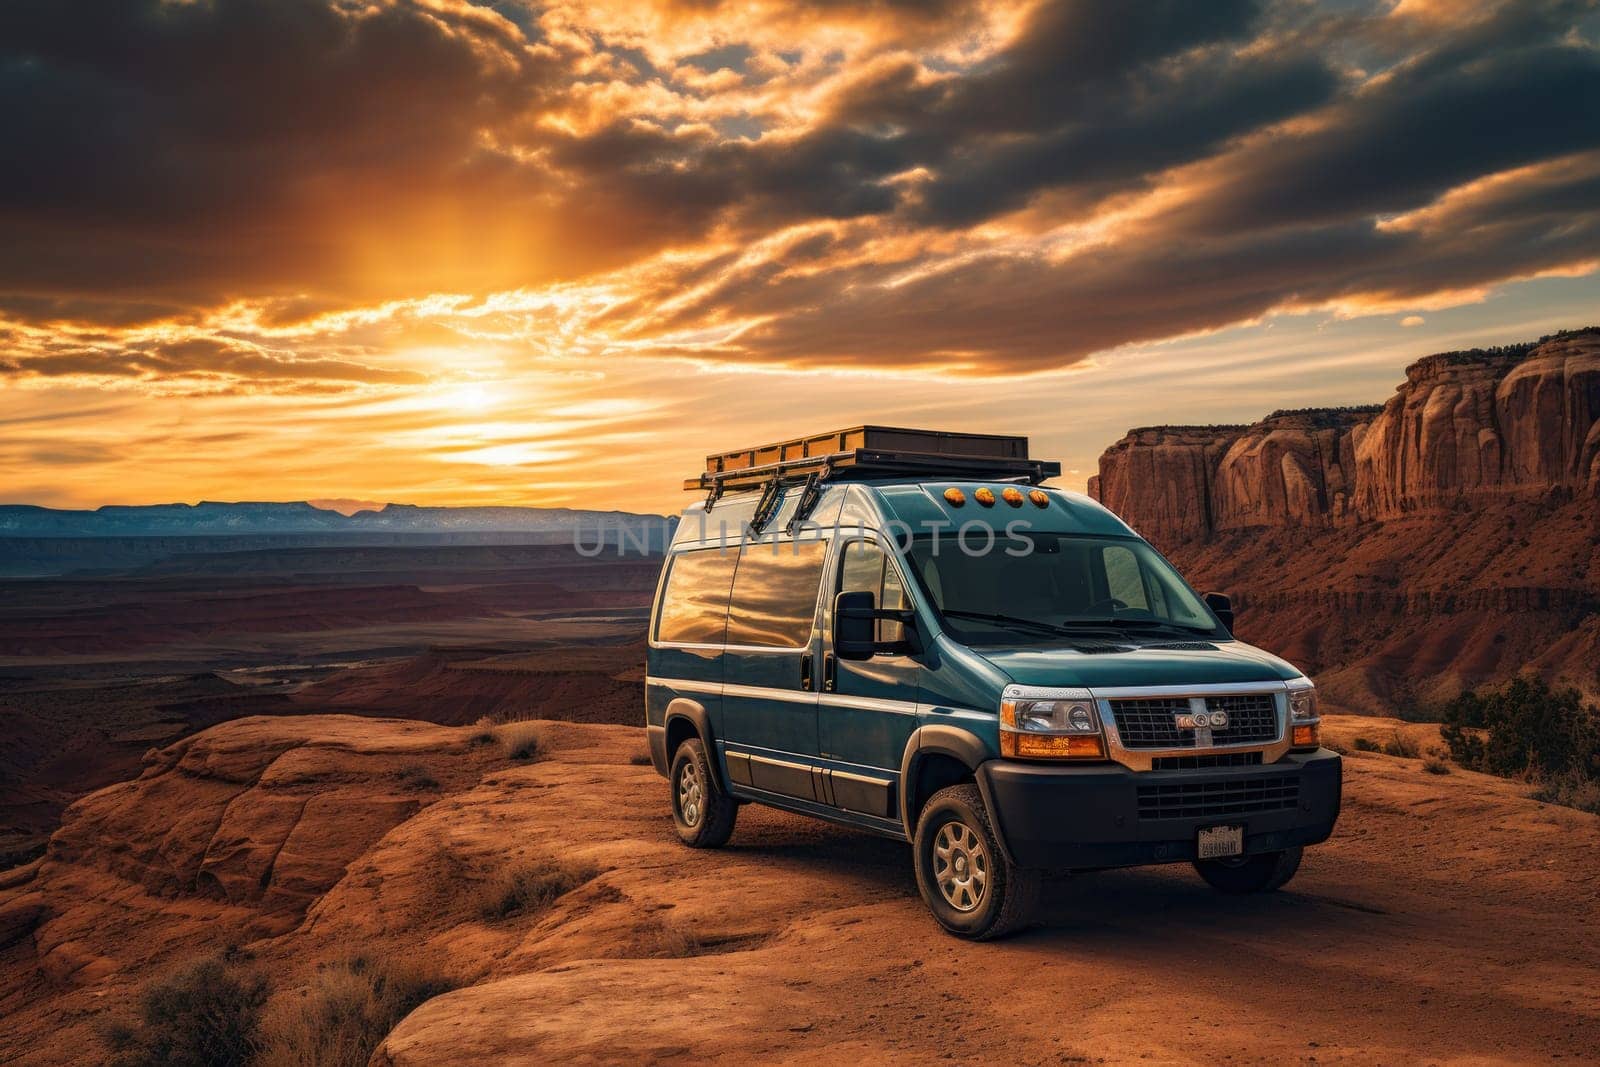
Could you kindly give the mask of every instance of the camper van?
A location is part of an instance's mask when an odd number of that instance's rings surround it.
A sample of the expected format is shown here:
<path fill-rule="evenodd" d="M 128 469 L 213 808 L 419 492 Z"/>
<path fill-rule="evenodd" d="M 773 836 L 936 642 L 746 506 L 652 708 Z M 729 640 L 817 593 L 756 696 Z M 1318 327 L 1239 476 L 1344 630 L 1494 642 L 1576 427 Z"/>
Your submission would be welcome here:
<path fill-rule="evenodd" d="M 730 840 L 740 806 L 757 802 L 909 843 L 920 894 L 939 925 L 971 940 L 1000 937 L 1027 924 L 1045 873 L 1187 862 L 1218 892 L 1274 891 L 1293 878 L 1305 847 L 1328 839 L 1341 807 L 1341 758 L 1319 745 L 1316 689 L 1294 665 L 1237 639 L 1228 597 L 1196 593 L 1166 559 L 1117 516 L 1086 496 L 1043 486 L 1060 465 L 1029 458 L 1027 438 L 865 426 L 708 457 L 663 563 L 648 632 L 646 718 L 652 764 L 669 782 L 672 819 L 684 845 L 714 849 Z"/>

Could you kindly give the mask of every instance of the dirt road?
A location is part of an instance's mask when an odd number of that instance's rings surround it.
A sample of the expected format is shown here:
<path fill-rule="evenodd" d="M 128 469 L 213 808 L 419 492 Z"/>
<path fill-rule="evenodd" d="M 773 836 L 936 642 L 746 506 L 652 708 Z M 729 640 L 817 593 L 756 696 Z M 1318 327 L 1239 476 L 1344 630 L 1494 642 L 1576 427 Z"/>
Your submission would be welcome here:
<path fill-rule="evenodd" d="M 1290 890 L 1265 898 L 1222 898 L 1184 867 L 1082 875 L 1054 884 L 1042 926 L 1004 943 L 972 946 L 939 933 L 916 898 L 905 846 L 758 808 L 744 808 L 732 844 L 718 852 L 689 852 L 671 834 L 664 781 L 630 760 L 642 750 L 638 730 L 569 724 L 546 726 L 547 756 L 526 766 L 488 759 L 460 729 L 367 719 L 252 719 L 211 730 L 163 771 L 83 801 L 32 878 L 0 892 L 0 911 L 24 897 L 43 911 L 31 935 L 0 954 L 0 1058 L 64 1063 L 157 972 L 219 943 L 242 940 L 288 996 L 318 962 L 361 950 L 436 961 L 465 987 L 422 1005 L 381 1045 L 374 1062 L 395 1067 L 478 1062 L 875 1062 L 1421 1063 L 1582 1062 L 1600 1051 L 1600 818 L 1528 801 L 1521 787 L 1472 774 L 1426 775 L 1419 761 L 1367 754 L 1347 760 L 1346 811 L 1332 842 L 1311 852 Z M 582 864 L 592 876 L 537 915 L 485 919 L 478 890 L 497 870 L 554 862 Z M 185 863 L 218 854 L 220 823 L 235 825 L 211 895 L 184 893 Z M 421 761 L 436 780 L 422 799 L 397 803 L 399 790 Z M 142 869 L 143 845 L 125 838 L 146 820 L 160 845 Z M 361 835 L 340 832 L 355 810 L 364 811 Z M 300 811 L 280 828 L 260 812 Z M 191 823 L 210 840 L 174 840 Z M 256 855 L 276 857 L 262 876 L 251 865 Z M 328 802 L 297 805 L 297 790 Z M 114 828 L 125 840 L 94 844 Z"/>

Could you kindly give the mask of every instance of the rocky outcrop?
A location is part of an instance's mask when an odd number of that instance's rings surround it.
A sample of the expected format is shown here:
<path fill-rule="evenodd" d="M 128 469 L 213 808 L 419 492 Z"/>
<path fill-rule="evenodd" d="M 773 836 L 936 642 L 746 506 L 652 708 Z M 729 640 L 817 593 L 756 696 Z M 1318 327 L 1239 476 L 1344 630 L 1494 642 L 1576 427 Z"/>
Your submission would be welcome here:
<path fill-rule="evenodd" d="M 1150 537 L 1169 543 L 1231 530 L 1275 526 L 1325 526 L 1391 518 L 1423 510 L 1450 508 L 1481 499 L 1600 493 L 1600 328 L 1547 337 L 1538 344 L 1430 356 L 1411 365 L 1395 396 L 1382 406 L 1278 412 L 1248 427 L 1152 427 L 1133 430 L 1104 453 L 1090 492 Z"/>

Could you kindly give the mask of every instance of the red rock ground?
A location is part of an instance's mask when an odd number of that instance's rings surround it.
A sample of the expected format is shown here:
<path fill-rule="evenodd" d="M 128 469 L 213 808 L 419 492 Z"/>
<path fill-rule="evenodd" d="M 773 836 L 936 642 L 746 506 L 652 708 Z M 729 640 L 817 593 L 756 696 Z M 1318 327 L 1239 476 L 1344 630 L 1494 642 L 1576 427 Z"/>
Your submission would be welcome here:
<path fill-rule="evenodd" d="M 230 942 L 246 946 L 283 996 L 293 996 L 319 963 L 363 951 L 426 962 L 465 986 L 425 1004 L 389 1035 L 374 1060 L 381 1064 L 691 1061 L 702 1062 L 897 1061 L 1237 1063 L 1496 1063 L 1585 1059 L 1600 1045 L 1599 818 L 1530 801 L 1523 787 L 1473 774 L 1427 775 L 1419 761 L 1364 754 L 1348 759 L 1346 810 L 1333 841 L 1312 851 L 1288 891 L 1260 899 L 1220 898 L 1182 867 L 1076 876 L 1053 885 L 1041 927 L 1002 944 L 970 945 L 939 934 L 915 896 L 905 846 L 762 809 L 745 808 L 731 845 L 717 853 L 684 850 L 670 831 L 663 780 L 632 761 L 643 749 L 637 728 L 556 723 L 543 726 L 548 756 L 522 765 L 473 740 L 475 728 L 334 716 L 242 719 L 163 749 L 139 780 L 106 788 L 73 806 L 42 861 L 0 877 L 0 1061 L 30 1064 L 82 1062 L 151 977 Z M 589 865 L 598 873 L 539 914 L 486 920 L 480 899 L 499 873 L 556 859 Z M 1360 718 L 1333 725 L 1340 737 L 1428 729 Z"/>

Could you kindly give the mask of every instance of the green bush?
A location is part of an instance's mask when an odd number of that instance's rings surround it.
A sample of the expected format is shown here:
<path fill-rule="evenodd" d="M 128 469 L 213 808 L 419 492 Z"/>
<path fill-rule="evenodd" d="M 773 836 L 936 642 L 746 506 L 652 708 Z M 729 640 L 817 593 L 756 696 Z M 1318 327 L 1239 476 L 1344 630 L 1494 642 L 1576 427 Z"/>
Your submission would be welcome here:
<path fill-rule="evenodd" d="M 141 998 L 138 1025 L 117 1025 L 106 1035 L 114 1053 L 109 1062 L 117 1067 L 244 1067 L 252 1061 L 262 1008 L 269 990 L 264 978 L 227 953 L 187 966 L 147 987 Z"/>
<path fill-rule="evenodd" d="M 364 1067 L 380 1042 L 417 1006 L 454 988 L 454 984 L 433 973 L 400 963 L 381 963 L 358 957 L 321 968 L 308 990 L 292 996 L 279 996 L 267 1008 L 261 1026 L 260 1052 L 253 1067 Z"/>
<path fill-rule="evenodd" d="M 1456 762 L 1464 768 L 1540 783 L 1539 798 L 1583 808 L 1600 793 L 1600 710 L 1585 705 L 1577 689 L 1554 690 L 1537 678 L 1518 678 L 1501 690 L 1482 695 L 1469 691 L 1445 705 L 1441 733 Z"/>

